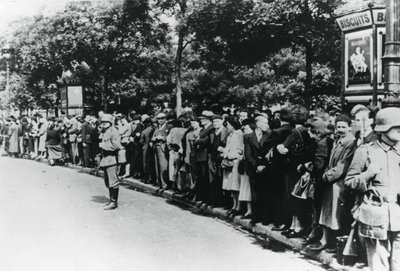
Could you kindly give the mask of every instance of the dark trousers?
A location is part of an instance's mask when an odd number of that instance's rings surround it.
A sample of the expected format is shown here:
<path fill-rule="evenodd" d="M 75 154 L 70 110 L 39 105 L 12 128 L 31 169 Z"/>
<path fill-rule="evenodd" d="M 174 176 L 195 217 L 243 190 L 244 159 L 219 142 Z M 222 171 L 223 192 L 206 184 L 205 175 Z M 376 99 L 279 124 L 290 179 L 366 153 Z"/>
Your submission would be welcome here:
<path fill-rule="evenodd" d="M 254 221 L 272 222 L 272 209 L 273 203 L 272 198 L 273 192 L 270 185 L 272 181 L 268 177 L 267 171 L 262 173 L 255 173 L 251 174 L 250 179 L 251 190 L 252 194 L 253 216 Z"/>
<path fill-rule="evenodd" d="M 210 185 L 209 189 L 210 195 L 210 204 L 211 204 L 215 207 L 220 207 L 224 205 L 222 186 L 222 171 L 221 167 L 216 164 L 218 163 L 213 162 L 210 158 L 208 161 L 209 177 Z"/>
<path fill-rule="evenodd" d="M 142 154 L 141 146 L 137 143 L 131 143 L 130 150 L 131 154 L 129 163 L 130 163 L 131 170 L 131 174 L 133 175 L 137 175 L 141 176 L 143 174 L 142 167 L 143 169 Z"/>
<path fill-rule="evenodd" d="M 273 195 L 274 217 L 274 224 L 279 225 L 285 224 L 286 225 L 290 225 L 291 223 L 293 212 L 293 200 L 291 195 L 294 185 L 299 179 L 300 175 L 294 167 L 283 165 L 275 171 L 273 183 L 274 197 Z"/>
<path fill-rule="evenodd" d="M 92 144 L 87 142 L 85 148 L 82 144 L 83 162 L 83 166 L 86 167 L 90 167 L 91 165 L 93 151 L 92 150 Z"/>
<path fill-rule="evenodd" d="M 195 192 L 199 199 L 204 202 L 210 204 L 210 196 L 209 191 L 210 191 L 209 187 L 210 187 L 209 179 L 208 162 L 206 161 L 198 161 L 200 162 L 195 162 L 193 166 L 194 172 L 194 173 L 197 177 L 197 180 L 195 188 Z"/>

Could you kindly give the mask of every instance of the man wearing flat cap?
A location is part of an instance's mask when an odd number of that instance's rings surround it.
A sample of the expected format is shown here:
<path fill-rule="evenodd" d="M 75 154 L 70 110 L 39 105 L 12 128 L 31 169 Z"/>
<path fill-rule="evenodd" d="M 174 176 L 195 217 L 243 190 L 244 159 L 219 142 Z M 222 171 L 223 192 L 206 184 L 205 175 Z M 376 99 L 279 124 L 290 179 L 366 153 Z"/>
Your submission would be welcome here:
<path fill-rule="evenodd" d="M 210 190 L 209 177 L 208 160 L 208 156 L 210 145 L 211 133 L 214 128 L 212 124 L 212 118 L 214 114 L 210 111 L 203 111 L 199 117 L 202 128 L 197 139 L 194 142 L 194 164 L 193 168 L 198 179 L 197 183 L 195 188 L 196 194 L 199 197 L 200 201 L 206 204 L 210 204 Z"/>
<path fill-rule="evenodd" d="M 99 146 L 101 150 L 102 159 L 101 159 L 99 167 L 104 170 L 104 176 L 105 186 L 109 189 L 110 201 L 104 206 L 104 210 L 112 210 L 118 208 L 119 180 L 117 174 L 117 162 L 118 151 L 123 148 L 120 141 L 120 136 L 118 130 L 112 125 L 113 121 L 113 116 L 109 114 L 104 114 L 101 119 L 101 126 L 102 130 L 101 139 L 102 140 Z"/>
<path fill-rule="evenodd" d="M 168 168 L 168 164 L 166 156 L 166 139 L 171 127 L 166 122 L 166 114 L 160 112 L 156 117 L 158 123 L 154 131 L 151 141 L 153 145 L 155 156 L 155 164 L 156 174 L 159 185 L 161 189 L 167 189 L 168 183 L 168 174 L 167 170 Z"/>
<path fill-rule="evenodd" d="M 223 119 L 221 115 L 215 115 L 212 117 L 213 129 L 210 133 L 210 144 L 209 153 L 208 164 L 210 183 L 210 195 L 211 205 L 215 207 L 223 206 L 224 200 L 223 202 L 222 179 L 222 171 L 221 164 L 222 160 L 221 153 L 226 144 L 227 134 L 227 129 L 223 125 Z"/>

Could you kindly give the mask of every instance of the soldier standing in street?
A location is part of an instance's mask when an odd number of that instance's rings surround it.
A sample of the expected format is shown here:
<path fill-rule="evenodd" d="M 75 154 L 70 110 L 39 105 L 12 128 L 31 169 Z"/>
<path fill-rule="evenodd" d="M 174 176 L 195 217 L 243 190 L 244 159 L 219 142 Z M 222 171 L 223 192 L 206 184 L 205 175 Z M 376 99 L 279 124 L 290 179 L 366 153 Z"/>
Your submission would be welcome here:
<path fill-rule="evenodd" d="M 113 121 L 113 116 L 108 114 L 104 114 L 101 118 L 101 126 L 102 130 L 101 139 L 99 146 L 102 151 L 102 158 L 99 166 L 104 170 L 104 176 L 105 186 L 109 189 L 110 201 L 104 206 L 104 210 L 110 210 L 114 209 L 118 207 L 119 181 L 117 174 L 117 163 L 118 151 L 123 148 L 120 141 L 120 136 L 117 129 L 112 125 Z"/>
<path fill-rule="evenodd" d="M 363 230 L 365 227 L 358 226 L 358 231 L 362 246 L 366 249 L 369 268 L 373 271 L 391 271 L 400 270 L 400 180 L 399 182 L 400 171 L 400 108 L 389 107 L 381 110 L 377 113 L 375 131 L 379 136 L 378 140 L 361 146 L 356 151 L 345 180 L 345 185 L 350 188 L 358 192 L 356 203 L 352 211 L 355 219 L 360 222 L 366 222 L 357 211 L 363 203 L 365 193 L 372 191 L 377 191 L 377 196 L 384 200 L 379 205 L 380 212 L 386 214 L 386 219 L 382 219 L 376 208 L 368 214 L 368 220 L 373 221 L 382 228 L 379 232 L 386 231 L 386 234 L 379 236 L 375 236 L 375 231 L 373 227 L 368 226 L 368 231 Z"/>

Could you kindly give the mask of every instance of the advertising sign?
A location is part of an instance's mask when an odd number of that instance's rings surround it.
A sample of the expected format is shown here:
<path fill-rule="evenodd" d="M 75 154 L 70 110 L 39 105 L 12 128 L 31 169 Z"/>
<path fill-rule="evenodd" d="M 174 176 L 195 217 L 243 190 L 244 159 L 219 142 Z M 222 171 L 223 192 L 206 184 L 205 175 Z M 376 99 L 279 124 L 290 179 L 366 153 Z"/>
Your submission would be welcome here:
<path fill-rule="evenodd" d="M 365 12 L 360 12 L 351 14 L 341 17 L 337 19 L 337 22 L 342 31 L 344 32 L 355 29 L 371 26 L 373 21 L 372 20 L 372 16 L 370 11 L 363 11 Z"/>
<path fill-rule="evenodd" d="M 367 30 L 361 31 L 346 34 L 345 39 L 345 90 L 372 89 L 372 74 L 373 52 L 373 47 L 372 28 Z"/>
<path fill-rule="evenodd" d="M 83 95 L 82 86 L 68 86 L 68 107 L 79 107 L 83 108 Z"/>
<path fill-rule="evenodd" d="M 374 21 L 375 24 L 378 25 L 385 25 L 386 23 L 386 9 L 376 9 L 372 10 Z"/>

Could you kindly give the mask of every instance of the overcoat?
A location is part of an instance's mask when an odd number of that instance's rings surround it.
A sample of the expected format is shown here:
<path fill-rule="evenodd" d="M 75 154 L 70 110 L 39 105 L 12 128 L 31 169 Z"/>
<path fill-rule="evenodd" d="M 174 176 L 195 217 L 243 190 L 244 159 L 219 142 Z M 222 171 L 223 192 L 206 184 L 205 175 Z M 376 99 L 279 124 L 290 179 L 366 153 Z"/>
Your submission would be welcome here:
<path fill-rule="evenodd" d="M 356 145 L 355 138 L 350 132 L 346 136 L 335 141 L 331 153 L 328 167 L 321 179 L 329 184 L 326 188 L 323 199 L 323 201 L 319 223 L 333 230 L 339 230 L 346 226 L 346 217 L 350 212 L 349 204 L 353 204 L 349 200 L 347 192 L 344 185 L 344 180 L 352 159 Z"/>
<path fill-rule="evenodd" d="M 39 136 L 39 143 L 38 150 L 42 152 L 46 151 L 46 142 L 47 134 L 48 124 L 45 120 L 40 126 L 38 134 Z"/>
<path fill-rule="evenodd" d="M 11 153 L 18 153 L 19 151 L 19 135 L 18 137 L 19 131 L 19 125 L 18 125 L 15 123 L 11 123 L 9 127 L 8 136 L 9 134 L 9 147 L 8 151 Z"/>
<path fill-rule="evenodd" d="M 194 160 L 197 162 L 203 162 L 207 161 L 209 149 L 211 145 L 210 146 L 211 141 L 210 136 L 211 133 L 214 129 L 212 124 L 209 125 L 209 126 L 201 130 L 199 135 L 197 139 L 195 140 L 194 145 L 195 155 Z"/>

